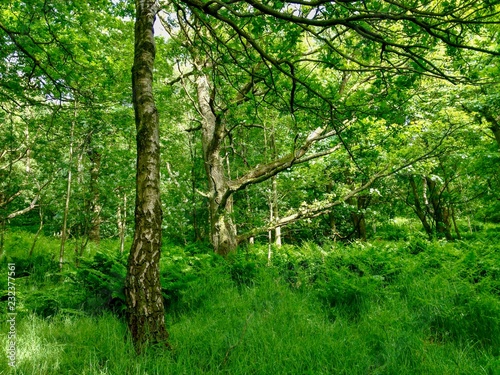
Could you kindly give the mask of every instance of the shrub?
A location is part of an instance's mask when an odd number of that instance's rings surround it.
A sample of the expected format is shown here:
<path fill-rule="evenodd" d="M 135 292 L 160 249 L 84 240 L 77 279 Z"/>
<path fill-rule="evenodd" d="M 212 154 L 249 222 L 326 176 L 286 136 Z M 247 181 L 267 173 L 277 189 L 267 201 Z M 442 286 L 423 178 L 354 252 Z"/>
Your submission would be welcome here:
<path fill-rule="evenodd" d="M 166 308 L 171 312 L 178 312 L 195 309 L 199 308 L 210 295 L 219 283 L 224 282 L 227 270 L 227 263 L 223 258 L 213 253 L 199 253 L 195 251 L 191 254 L 185 252 L 182 248 L 174 246 L 167 246 L 162 257 L 160 269 L 161 277 L 162 291 Z"/>
<path fill-rule="evenodd" d="M 96 311 L 109 310 L 121 315 L 126 311 L 126 304 L 124 290 L 124 286 L 126 274 L 126 263 L 124 255 L 111 255 L 101 252 L 97 252 L 91 260 L 82 260 L 80 266 L 75 273 L 75 281 L 81 285 L 86 294 L 86 300 L 84 308 L 90 311 Z"/>
<path fill-rule="evenodd" d="M 249 286 L 254 284 L 258 271 L 257 266 L 258 268 L 257 262 L 255 256 L 250 255 L 242 253 L 238 253 L 229 257 L 228 262 L 229 270 L 231 278 L 238 286 Z"/>

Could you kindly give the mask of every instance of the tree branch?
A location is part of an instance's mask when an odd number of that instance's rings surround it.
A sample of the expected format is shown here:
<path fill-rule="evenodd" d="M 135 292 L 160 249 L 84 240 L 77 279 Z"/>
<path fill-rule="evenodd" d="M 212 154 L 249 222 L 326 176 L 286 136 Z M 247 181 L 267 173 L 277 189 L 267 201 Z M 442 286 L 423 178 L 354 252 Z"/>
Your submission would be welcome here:
<path fill-rule="evenodd" d="M 279 220 L 275 221 L 264 227 L 257 228 L 238 237 L 238 242 L 241 242 L 258 234 L 266 232 L 298 221 L 304 219 L 314 218 L 330 212 L 336 206 L 340 205 L 356 195 L 370 187 L 377 180 L 387 175 L 387 173 L 378 173 L 365 183 L 357 188 L 352 190 L 341 198 L 332 202 L 323 201 L 301 206 L 297 212 L 281 218 Z"/>
<path fill-rule="evenodd" d="M 246 186 L 264 181 L 295 164 L 301 163 L 330 154 L 339 149 L 342 145 L 338 145 L 332 148 L 306 156 L 306 154 L 312 144 L 322 139 L 335 135 L 335 131 L 324 133 L 324 128 L 319 127 L 311 133 L 310 133 L 303 145 L 299 149 L 295 150 L 287 155 L 264 165 L 258 165 L 253 169 L 241 177 L 228 183 L 228 189 L 223 197 L 223 203 L 228 199 L 230 195 L 237 191 L 244 189 Z"/>

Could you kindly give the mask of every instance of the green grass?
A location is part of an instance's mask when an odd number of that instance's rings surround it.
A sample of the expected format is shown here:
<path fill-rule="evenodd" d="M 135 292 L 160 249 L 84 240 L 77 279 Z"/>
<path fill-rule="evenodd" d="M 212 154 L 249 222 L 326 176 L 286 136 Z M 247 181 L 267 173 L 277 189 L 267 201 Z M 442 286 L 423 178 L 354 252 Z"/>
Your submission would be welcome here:
<path fill-rule="evenodd" d="M 299 248 L 287 246 L 275 250 L 272 267 L 266 266 L 266 247 L 254 247 L 225 261 L 215 256 L 166 245 L 162 263 L 163 282 L 167 299 L 167 321 L 173 352 L 152 348 L 142 356 L 136 355 L 129 340 L 125 323 L 120 317 L 104 309 L 93 315 L 92 305 L 84 304 L 76 290 L 90 285 L 67 274 L 55 284 L 55 278 L 21 278 L 18 283 L 20 311 L 16 328 L 18 337 L 18 365 L 13 374 L 314 374 L 500 374 L 500 250 L 498 242 L 476 238 L 466 242 L 432 242 L 416 239 L 409 243 L 380 241 L 348 245 L 332 244 L 321 248 L 314 244 L 305 244 Z M 0 373 L 9 373 L 6 356 L 0 355 Z M 104 288 L 118 288 L 106 278 L 97 279 Z M 55 306 L 52 311 L 42 313 L 50 298 Z M 113 246 L 107 245 L 104 251 L 115 251 Z M 2 334 L 2 346 L 6 348 L 6 338 Z M 2 325 L 1 332 L 6 334 L 8 326 Z"/>

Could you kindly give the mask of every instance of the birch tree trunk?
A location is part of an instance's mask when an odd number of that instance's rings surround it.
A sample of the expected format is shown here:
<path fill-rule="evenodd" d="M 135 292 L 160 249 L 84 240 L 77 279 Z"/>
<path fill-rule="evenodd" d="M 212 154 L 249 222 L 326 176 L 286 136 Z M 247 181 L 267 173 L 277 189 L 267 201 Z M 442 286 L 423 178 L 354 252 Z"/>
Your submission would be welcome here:
<path fill-rule="evenodd" d="M 275 174 L 271 179 L 272 183 L 272 187 L 271 191 L 272 197 L 272 216 L 271 221 L 279 221 L 278 194 L 278 186 L 277 177 Z M 276 146 L 275 131 L 273 126 L 270 138 L 272 154 L 273 161 L 278 157 Z M 278 248 L 282 245 L 281 231 L 281 227 L 277 226 L 275 229 L 275 243 Z"/>
<path fill-rule="evenodd" d="M 159 266 L 161 250 L 161 232 L 162 214 L 160 198 L 160 164 L 159 121 L 158 114 L 153 95 L 153 70 L 156 50 L 153 27 L 158 6 L 154 0 L 135 0 L 136 10 L 134 64 L 132 70 L 133 103 L 135 112 L 137 151 L 135 220 L 135 232 L 132 246 L 129 254 L 125 290 L 127 305 L 127 323 L 137 352 L 141 353 L 146 345 L 163 343 L 168 346 L 168 335 L 165 322 L 163 299 L 161 291 Z"/>

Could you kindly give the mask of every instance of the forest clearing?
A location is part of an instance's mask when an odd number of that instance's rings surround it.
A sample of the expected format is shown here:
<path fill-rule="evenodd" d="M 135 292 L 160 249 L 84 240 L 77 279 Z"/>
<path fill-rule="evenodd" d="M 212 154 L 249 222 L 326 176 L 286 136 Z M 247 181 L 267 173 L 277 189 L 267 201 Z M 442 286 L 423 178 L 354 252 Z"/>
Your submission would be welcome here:
<path fill-rule="evenodd" d="M 0 270 L 0 306 L 6 318 L 2 325 L 0 373 L 25 374 L 500 374 L 500 1 L 436 0 L 163 0 L 19 1 L 0 8 Z"/>

